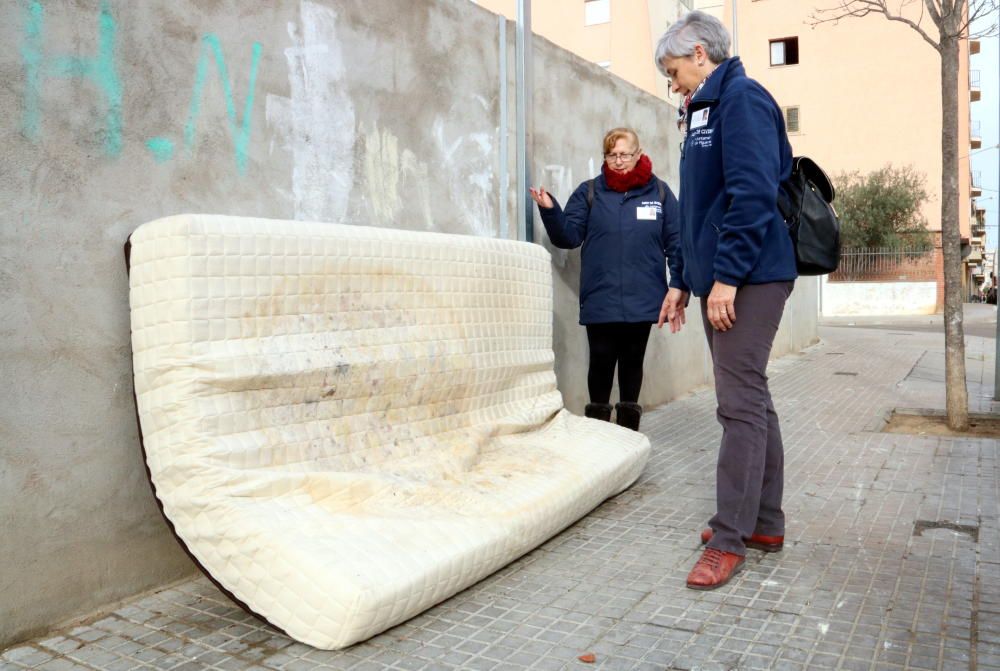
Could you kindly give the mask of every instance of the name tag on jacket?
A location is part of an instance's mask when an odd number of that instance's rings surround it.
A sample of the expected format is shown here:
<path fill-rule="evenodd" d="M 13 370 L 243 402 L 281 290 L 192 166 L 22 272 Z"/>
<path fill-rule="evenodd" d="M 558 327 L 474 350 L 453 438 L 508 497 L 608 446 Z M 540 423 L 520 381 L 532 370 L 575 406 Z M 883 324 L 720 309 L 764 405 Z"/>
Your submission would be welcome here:
<path fill-rule="evenodd" d="M 692 113 L 691 120 L 690 129 L 697 129 L 706 125 L 709 117 L 709 108 L 706 107 L 698 110 Z"/>
<path fill-rule="evenodd" d="M 636 209 L 636 215 L 638 220 L 656 220 L 658 217 L 658 209 L 652 206 L 638 206 Z"/>

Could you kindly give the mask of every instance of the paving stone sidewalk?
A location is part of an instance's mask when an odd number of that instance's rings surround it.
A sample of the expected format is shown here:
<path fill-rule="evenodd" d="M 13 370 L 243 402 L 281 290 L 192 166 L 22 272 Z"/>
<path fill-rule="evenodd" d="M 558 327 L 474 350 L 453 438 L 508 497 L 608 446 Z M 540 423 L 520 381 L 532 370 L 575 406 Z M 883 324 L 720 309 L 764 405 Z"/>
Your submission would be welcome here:
<path fill-rule="evenodd" d="M 891 407 L 944 408 L 943 338 L 939 334 L 825 326 L 819 346 L 773 362 L 769 375 L 786 442 L 786 511 L 789 522 L 784 552 L 768 555 L 750 550 L 746 570 L 729 586 L 709 593 L 686 590 L 683 579 L 700 552 L 697 534 L 714 510 L 714 465 L 720 430 L 714 418 L 714 394 L 707 389 L 649 413 L 643 423 L 655 450 L 640 482 L 538 549 L 457 596 L 371 640 L 339 652 L 318 651 L 274 632 L 233 605 L 204 578 L 187 581 L 0 654 L 0 671 L 102 669 L 249 670 L 588 669 L 1000 669 L 1000 524 L 998 520 L 998 441 L 889 434 L 877 432 Z M 967 357 L 972 409 L 993 411 L 993 340 L 969 338 Z M 594 652 L 596 664 L 583 664 L 577 656 Z"/>

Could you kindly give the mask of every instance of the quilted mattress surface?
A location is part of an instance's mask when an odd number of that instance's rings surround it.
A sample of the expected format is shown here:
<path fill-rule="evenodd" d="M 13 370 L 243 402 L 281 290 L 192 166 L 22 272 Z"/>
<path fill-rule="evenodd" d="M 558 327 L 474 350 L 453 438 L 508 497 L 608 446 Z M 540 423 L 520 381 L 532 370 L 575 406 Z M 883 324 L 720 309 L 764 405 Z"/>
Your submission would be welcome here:
<path fill-rule="evenodd" d="M 537 546 L 636 480 L 649 455 L 646 437 L 608 423 L 577 417 L 564 410 L 553 371 L 551 274 L 549 254 L 540 246 L 492 239 L 328 224 L 184 214 L 144 224 L 130 238 L 130 299 L 135 386 L 146 460 L 157 497 L 177 536 L 205 571 L 244 605 L 300 641 L 325 649 L 341 648 L 371 636 L 449 597 Z"/>

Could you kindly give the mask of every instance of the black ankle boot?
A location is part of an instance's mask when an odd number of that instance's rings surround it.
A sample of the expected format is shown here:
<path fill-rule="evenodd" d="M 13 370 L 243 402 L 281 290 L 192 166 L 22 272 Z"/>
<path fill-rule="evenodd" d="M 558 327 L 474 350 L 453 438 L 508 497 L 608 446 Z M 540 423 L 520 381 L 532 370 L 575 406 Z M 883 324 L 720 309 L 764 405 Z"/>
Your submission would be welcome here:
<path fill-rule="evenodd" d="M 588 403 L 585 408 L 585 417 L 611 422 L 612 405 L 608 403 Z"/>
<path fill-rule="evenodd" d="M 630 402 L 621 402 L 616 405 L 616 423 L 621 426 L 637 431 L 639 430 L 640 421 L 643 410 L 641 404 Z"/>

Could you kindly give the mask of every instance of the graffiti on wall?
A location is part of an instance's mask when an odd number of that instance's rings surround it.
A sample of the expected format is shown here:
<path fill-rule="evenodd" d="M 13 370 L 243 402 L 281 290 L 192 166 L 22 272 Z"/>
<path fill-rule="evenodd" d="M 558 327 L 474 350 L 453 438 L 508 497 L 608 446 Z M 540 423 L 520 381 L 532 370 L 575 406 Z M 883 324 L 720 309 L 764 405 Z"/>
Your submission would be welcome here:
<path fill-rule="evenodd" d="M 101 0 L 98 15 L 98 37 L 96 54 L 90 55 L 51 53 L 45 47 L 45 7 L 40 0 L 32 0 L 27 9 L 21 53 L 25 77 L 23 117 L 22 124 L 24 136 L 33 143 L 41 140 L 44 115 L 42 91 L 48 80 L 56 78 L 74 79 L 94 85 L 100 93 L 105 110 L 103 121 L 104 152 L 110 157 L 120 156 L 123 145 L 123 98 L 125 93 L 118 67 L 118 27 L 112 11 L 110 0 Z M 233 144 L 233 156 L 237 172 L 246 173 L 257 75 L 262 48 L 256 41 L 252 44 L 250 69 L 242 113 L 238 115 L 232 82 L 221 42 L 215 34 L 209 33 L 202 38 L 186 124 L 183 129 L 183 146 L 190 153 L 195 145 L 204 91 L 210 69 L 210 63 L 214 62 L 223 93 L 228 126 Z M 175 142 L 167 135 L 149 138 L 144 145 L 158 164 L 169 161 L 175 156 Z"/>
<path fill-rule="evenodd" d="M 467 134 L 455 133 L 449 127 L 451 114 L 446 118 L 436 118 L 433 124 L 432 131 L 448 184 L 449 193 L 457 200 L 456 205 L 466 224 L 473 234 L 486 237 L 495 235 L 493 214 L 495 205 L 493 164 L 494 156 L 491 134 L 483 132 Z M 487 101 L 476 95 L 475 104 L 487 111 Z"/>
<path fill-rule="evenodd" d="M 352 43 L 349 26 L 343 26 L 336 9 L 320 2 L 301 0 L 299 21 L 286 25 L 292 45 L 285 49 L 290 97 L 271 93 L 266 95 L 266 117 L 275 139 L 293 156 L 292 195 L 296 219 L 339 222 L 360 210 L 372 226 L 398 226 L 401 216 L 408 216 L 428 230 L 438 230 L 432 199 L 432 184 L 443 182 L 453 203 L 450 216 L 459 216 L 465 228 L 478 236 L 496 235 L 492 165 L 496 159 L 490 133 L 462 133 L 451 128 L 451 118 L 470 118 L 469 108 L 481 107 L 486 115 L 490 102 L 474 94 L 468 104 L 431 123 L 431 144 L 420 151 L 406 147 L 391 119 L 370 118 L 359 122 L 355 105 L 343 45 Z M 348 208 L 353 194 L 356 210 Z M 429 165 L 437 166 L 433 179 Z"/>
<path fill-rule="evenodd" d="M 283 50 L 287 61 L 290 97 L 268 93 L 266 97 L 266 118 L 276 137 L 293 156 L 292 193 L 296 219 L 318 221 L 342 221 L 347 213 L 349 199 L 354 181 L 355 109 L 347 89 L 345 58 L 336 35 L 338 17 L 335 9 L 319 3 L 303 2 L 300 9 L 301 25 L 289 22 L 287 30 L 293 45 Z"/>
<path fill-rule="evenodd" d="M 222 87 L 230 133 L 233 139 L 235 160 L 238 172 L 243 175 L 246 171 L 252 114 L 258 67 L 262 49 L 258 42 L 252 45 L 248 90 L 244 103 L 241 121 L 237 119 L 236 105 L 226 62 L 220 41 L 216 35 L 209 33 L 203 38 L 201 53 L 197 65 L 194 84 L 187 121 L 184 130 L 184 146 L 190 152 L 194 146 L 203 93 L 208 74 L 210 58 L 214 60 Z M 147 147 L 159 162 L 169 160 L 173 154 L 173 141 L 166 137 L 155 137 L 147 141 Z"/>
<path fill-rule="evenodd" d="M 419 127 L 418 134 L 430 131 L 425 141 L 406 148 L 394 120 L 383 120 L 377 111 L 365 124 L 358 121 L 356 110 L 359 83 L 351 77 L 344 46 L 360 39 L 338 16 L 337 8 L 312 0 L 300 0 L 299 20 L 286 25 L 291 44 L 284 50 L 288 79 L 288 96 L 257 90 L 263 54 L 261 43 L 252 42 L 245 72 L 233 71 L 233 46 L 227 47 L 216 33 L 205 32 L 190 51 L 190 84 L 181 78 L 180 89 L 191 91 L 174 111 L 175 128 L 156 126 L 148 134 L 136 132 L 140 119 L 129 118 L 140 105 L 128 105 L 133 82 L 118 10 L 122 0 L 92 0 L 97 6 L 93 29 L 87 16 L 81 27 L 84 47 L 60 47 L 53 24 L 68 21 L 66 4 L 48 0 L 22 0 L 26 3 L 20 52 L 25 79 L 22 124 L 24 137 L 35 143 L 43 142 L 47 125 L 52 133 L 58 127 L 51 88 L 56 80 L 68 81 L 95 101 L 94 118 L 87 123 L 108 158 L 119 158 L 133 143 L 156 164 L 169 164 L 208 150 L 209 124 L 223 124 L 231 144 L 232 165 L 241 176 L 248 172 L 255 115 L 264 96 L 269 152 L 278 144 L 292 155 L 291 198 L 297 220 L 343 221 L 350 216 L 366 215 L 377 225 L 395 225 L 402 216 L 413 217 L 429 231 L 439 228 L 438 204 L 431 198 L 432 184 L 440 181 L 454 201 L 448 213 L 475 235 L 496 236 L 496 155 L 493 145 L 500 130 L 480 125 L 470 133 L 468 120 L 490 119 L 493 102 L 474 92 L 455 97 L 449 109 Z M 438 166 L 433 177 L 429 165 Z"/>
<path fill-rule="evenodd" d="M 98 20 L 99 32 L 98 53 L 93 56 L 50 55 L 43 49 L 44 35 L 44 9 L 42 3 L 36 0 L 30 3 L 25 28 L 25 37 L 21 50 L 26 82 L 25 88 L 23 124 L 25 137 L 33 141 L 39 141 L 41 125 L 41 89 L 48 78 L 74 78 L 91 81 L 102 94 L 107 109 L 105 117 L 105 151 L 111 156 L 118 156 L 122 147 L 122 102 L 123 88 L 118 72 L 115 52 L 117 29 L 108 0 L 102 0 Z"/>

